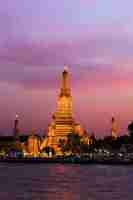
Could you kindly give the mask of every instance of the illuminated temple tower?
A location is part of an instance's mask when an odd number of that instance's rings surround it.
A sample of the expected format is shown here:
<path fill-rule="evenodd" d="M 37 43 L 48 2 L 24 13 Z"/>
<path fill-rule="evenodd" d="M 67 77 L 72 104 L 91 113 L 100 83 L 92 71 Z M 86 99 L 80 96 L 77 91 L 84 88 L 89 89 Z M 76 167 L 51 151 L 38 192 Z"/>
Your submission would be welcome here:
<path fill-rule="evenodd" d="M 57 147 L 61 138 L 66 140 L 68 134 L 73 132 L 76 125 L 76 124 L 73 119 L 72 114 L 72 100 L 71 91 L 69 83 L 69 74 L 67 66 L 64 66 L 64 70 L 62 74 L 62 78 L 61 87 L 58 97 L 57 103 L 57 107 L 56 111 L 53 115 L 53 120 L 51 124 L 49 124 L 48 131 L 48 135 L 47 137 L 41 146 L 41 150 L 44 146 L 48 146 Z"/>
<path fill-rule="evenodd" d="M 111 130 L 111 135 L 112 137 L 117 138 L 117 133 L 118 129 L 117 131 L 117 125 L 116 121 L 114 117 L 112 117 L 111 124 L 112 125 Z"/>
<path fill-rule="evenodd" d="M 69 75 L 67 67 L 64 67 L 64 70 L 62 74 L 62 85 L 59 96 L 58 97 L 57 106 L 57 110 L 54 114 L 53 117 L 55 124 L 55 135 L 57 142 L 60 139 L 65 139 L 67 135 L 73 131 L 73 126 L 72 109 L 72 100 L 71 93 L 69 85 Z"/>

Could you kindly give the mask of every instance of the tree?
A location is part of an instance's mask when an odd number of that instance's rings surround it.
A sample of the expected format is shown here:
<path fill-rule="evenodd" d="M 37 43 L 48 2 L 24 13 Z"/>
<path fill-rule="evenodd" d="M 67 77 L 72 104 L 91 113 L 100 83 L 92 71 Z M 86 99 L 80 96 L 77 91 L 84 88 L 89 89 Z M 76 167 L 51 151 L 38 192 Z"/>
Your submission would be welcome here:
<path fill-rule="evenodd" d="M 86 144 L 81 143 L 80 146 L 80 153 L 89 153 L 90 149 L 89 150 L 89 146 L 90 145 Z"/>
<path fill-rule="evenodd" d="M 48 146 L 46 147 L 43 149 L 42 148 L 42 152 L 45 152 L 49 155 L 51 151 L 53 156 L 55 153 L 54 149 L 52 147 Z"/>
<path fill-rule="evenodd" d="M 133 138 L 133 120 L 128 126 L 128 131 L 130 136 Z"/>
<path fill-rule="evenodd" d="M 60 146 L 63 153 L 67 152 L 76 153 L 80 153 L 80 139 L 81 139 L 79 135 L 74 133 L 70 133 L 69 135 L 68 133 L 67 140 L 67 141 L 60 140 L 60 145 L 58 146 Z"/>
<path fill-rule="evenodd" d="M 68 135 L 68 144 L 70 144 L 71 149 L 72 153 L 79 153 L 80 151 L 80 139 L 81 139 L 79 135 L 74 133 L 72 133 Z"/>

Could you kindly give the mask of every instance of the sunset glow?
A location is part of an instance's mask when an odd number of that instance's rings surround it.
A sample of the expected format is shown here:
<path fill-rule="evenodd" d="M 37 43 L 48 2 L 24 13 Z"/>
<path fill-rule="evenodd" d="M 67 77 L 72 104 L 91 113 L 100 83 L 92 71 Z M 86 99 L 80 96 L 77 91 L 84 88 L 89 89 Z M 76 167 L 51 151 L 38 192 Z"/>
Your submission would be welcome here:
<path fill-rule="evenodd" d="M 119 134 L 123 134 L 127 132 L 127 124 L 133 120 L 133 38 L 133 34 L 132 23 L 133 15 L 132 11 L 133 1 L 110 0 L 96 1 L 88 0 L 74 0 L 70 1 L 60 0 L 56 1 L 42 0 L 36 1 L 30 0 L 17 1 L 6 0 L 1 3 L 0 10 L 0 20 L 1 24 L 0 35 L 0 109 L 1 113 L 0 120 L 0 134 L 12 134 L 13 122 L 16 112 L 20 118 L 20 129 L 22 133 L 27 133 L 32 129 L 44 132 L 46 131 L 53 112 L 55 111 L 57 98 L 60 86 L 60 75 L 64 68 L 65 63 L 69 68 L 71 78 L 70 82 L 72 90 L 74 118 L 90 133 L 94 132 L 99 136 L 110 134 L 111 126 L 111 119 L 114 115 L 118 124 Z"/>

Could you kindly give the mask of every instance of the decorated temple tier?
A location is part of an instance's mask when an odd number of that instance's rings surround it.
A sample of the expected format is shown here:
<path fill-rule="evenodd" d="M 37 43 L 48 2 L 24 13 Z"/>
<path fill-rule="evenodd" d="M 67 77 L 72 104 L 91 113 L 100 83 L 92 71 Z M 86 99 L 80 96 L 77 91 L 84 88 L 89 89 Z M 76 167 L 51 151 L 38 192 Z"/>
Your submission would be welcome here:
<path fill-rule="evenodd" d="M 70 133 L 74 133 L 75 129 L 76 131 L 77 124 L 74 120 L 73 118 L 72 111 L 72 99 L 71 90 L 69 82 L 69 74 L 68 69 L 65 65 L 62 75 L 61 88 L 58 96 L 57 105 L 56 111 L 54 112 L 52 117 L 52 121 L 49 125 L 48 130 L 48 135 L 46 139 L 45 137 L 43 144 L 41 145 L 41 149 L 42 149 L 47 146 L 53 147 L 56 153 L 59 149 L 58 149 L 60 142 L 62 139 L 67 141 L 68 136 Z M 78 131 L 81 132 L 80 128 L 81 130 L 79 123 L 78 126 Z"/>

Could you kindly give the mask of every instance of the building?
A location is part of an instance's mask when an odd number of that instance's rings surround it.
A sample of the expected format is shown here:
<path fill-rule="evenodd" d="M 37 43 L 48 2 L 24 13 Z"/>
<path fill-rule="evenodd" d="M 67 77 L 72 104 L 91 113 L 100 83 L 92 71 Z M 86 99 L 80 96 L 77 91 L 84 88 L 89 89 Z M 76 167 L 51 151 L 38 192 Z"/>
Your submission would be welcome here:
<path fill-rule="evenodd" d="M 77 134 L 82 137 L 83 136 L 85 135 L 85 131 L 84 130 L 79 123 L 75 123 L 74 129 L 74 133 Z"/>
<path fill-rule="evenodd" d="M 17 114 L 16 114 L 14 122 L 13 135 L 15 140 L 19 140 L 19 118 Z"/>
<path fill-rule="evenodd" d="M 67 140 L 68 133 L 69 134 L 75 132 L 75 128 L 81 134 L 83 133 L 82 128 L 81 130 L 80 124 L 76 123 L 75 122 L 72 115 L 72 98 L 70 85 L 69 80 L 69 72 L 67 67 L 65 65 L 63 73 L 62 74 L 61 88 L 58 96 L 57 103 L 57 107 L 56 111 L 53 115 L 52 118 L 52 122 L 49 124 L 48 129 L 48 134 L 41 145 L 41 149 L 45 148 L 46 146 L 50 146 L 57 150 L 58 147 L 61 140 Z"/>
<path fill-rule="evenodd" d="M 117 132 L 118 130 L 117 123 L 114 117 L 112 117 L 111 122 L 111 136 L 115 138 L 117 138 Z"/>
<path fill-rule="evenodd" d="M 35 132 L 32 132 L 29 136 L 27 140 L 24 148 L 23 149 L 25 155 L 32 156 L 38 156 L 40 152 L 40 140 L 38 136 L 33 133 Z"/>
<path fill-rule="evenodd" d="M 14 122 L 13 134 L 14 142 L 14 146 L 16 149 L 16 153 L 19 149 L 19 151 L 22 150 L 22 145 L 20 141 L 20 136 L 19 121 L 19 116 L 16 114 Z"/>

